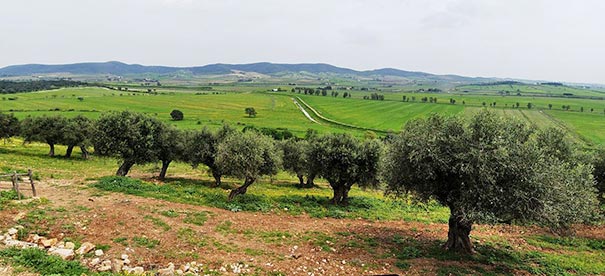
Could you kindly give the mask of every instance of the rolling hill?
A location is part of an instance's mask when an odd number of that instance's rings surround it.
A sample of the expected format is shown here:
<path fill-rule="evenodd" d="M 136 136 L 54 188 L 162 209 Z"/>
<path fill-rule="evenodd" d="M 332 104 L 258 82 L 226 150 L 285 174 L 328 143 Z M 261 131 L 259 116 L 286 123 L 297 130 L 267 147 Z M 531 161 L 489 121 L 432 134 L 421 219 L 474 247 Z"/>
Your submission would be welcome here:
<path fill-rule="evenodd" d="M 391 76 L 417 80 L 425 80 L 449 82 L 460 82 L 473 83 L 494 80 L 487 78 L 478 78 L 453 75 L 439 75 L 422 72 L 407 71 L 393 68 L 386 68 L 373 70 L 361 71 L 320 63 L 282 64 L 265 62 L 246 64 L 213 64 L 201 66 L 187 67 L 147 66 L 136 64 L 127 64 L 115 61 L 110 62 L 65 64 L 59 65 L 29 64 L 8 66 L 0 69 L 0 77 L 40 75 L 58 73 L 65 73 L 77 75 L 97 75 L 102 74 L 125 75 L 155 74 L 166 75 L 182 72 L 189 72 L 196 75 L 215 75 L 228 74 L 234 71 L 252 72 L 269 75 L 287 72 L 305 72 L 315 74 L 323 73 L 356 76 L 370 77 Z"/>

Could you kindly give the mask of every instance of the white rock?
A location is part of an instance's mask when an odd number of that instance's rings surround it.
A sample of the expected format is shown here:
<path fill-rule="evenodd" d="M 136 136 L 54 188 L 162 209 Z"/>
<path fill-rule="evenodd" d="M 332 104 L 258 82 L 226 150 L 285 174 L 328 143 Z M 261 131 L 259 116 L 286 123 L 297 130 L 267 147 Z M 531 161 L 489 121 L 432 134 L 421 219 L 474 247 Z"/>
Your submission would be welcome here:
<path fill-rule="evenodd" d="M 124 259 L 126 260 L 123 260 L 123 263 L 127 265 L 131 263 L 132 262 L 128 259 Z"/>
<path fill-rule="evenodd" d="M 9 236 L 10 235 L 14 235 L 18 233 L 18 230 L 14 228 L 10 228 L 8 231 Z"/>
<path fill-rule="evenodd" d="M 99 249 L 97 251 L 96 249 L 94 253 L 95 255 L 95 256 L 99 257 L 104 255 L 104 254 L 103 250 Z"/>
<path fill-rule="evenodd" d="M 143 274 L 144 272 L 144 271 L 143 267 L 138 266 L 133 268 L 129 271 L 130 274 L 139 275 Z"/>
<path fill-rule="evenodd" d="M 100 272 L 105 272 L 111 270 L 112 268 L 111 266 L 103 265 L 97 269 Z"/>
<path fill-rule="evenodd" d="M 75 256 L 74 251 L 73 249 L 59 248 L 53 248 L 55 249 L 49 250 L 49 254 L 54 255 L 60 256 L 63 260 L 73 260 Z"/>
<path fill-rule="evenodd" d="M 89 242 L 84 242 L 76 252 L 77 254 L 82 255 L 86 254 L 94 249 L 95 249 L 95 245 Z"/>
<path fill-rule="evenodd" d="M 75 244 L 72 242 L 66 242 L 64 246 L 67 249 L 73 249 L 71 250 L 75 249 Z"/>
<path fill-rule="evenodd" d="M 100 258 L 95 258 L 91 260 L 89 264 L 90 266 L 94 266 L 98 265 L 101 261 Z"/>
<path fill-rule="evenodd" d="M 126 260 L 130 257 L 126 254 L 122 254 L 121 257 L 122 260 Z"/>

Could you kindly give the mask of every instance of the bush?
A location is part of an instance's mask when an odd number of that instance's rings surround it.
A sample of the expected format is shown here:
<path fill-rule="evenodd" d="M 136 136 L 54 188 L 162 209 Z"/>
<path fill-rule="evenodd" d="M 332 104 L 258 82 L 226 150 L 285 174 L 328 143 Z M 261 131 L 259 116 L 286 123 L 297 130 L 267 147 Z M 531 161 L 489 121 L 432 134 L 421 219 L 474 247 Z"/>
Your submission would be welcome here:
<path fill-rule="evenodd" d="M 172 113 L 171 111 L 170 115 L 172 119 L 172 120 L 176 121 L 180 121 L 184 119 L 184 115 L 182 111 L 178 110 L 174 109 L 176 110 L 172 110 Z"/>

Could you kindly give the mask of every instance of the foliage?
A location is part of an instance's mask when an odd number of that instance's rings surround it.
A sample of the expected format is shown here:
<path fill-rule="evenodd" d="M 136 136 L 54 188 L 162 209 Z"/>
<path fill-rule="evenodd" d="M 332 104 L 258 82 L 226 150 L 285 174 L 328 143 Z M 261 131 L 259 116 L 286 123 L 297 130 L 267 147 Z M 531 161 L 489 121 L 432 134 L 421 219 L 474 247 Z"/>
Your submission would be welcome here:
<path fill-rule="evenodd" d="M 348 134 L 329 134 L 311 141 L 310 149 L 308 155 L 308 162 L 314 164 L 317 174 L 327 180 L 334 191 L 333 204 L 346 204 L 349 191 L 354 184 L 357 184 L 364 187 L 369 186 L 374 187 L 378 185 L 378 172 L 381 149 L 380 143 L 376 140 L 368 140 L 362 143 L 357 139 Z"/>
<path fill-rule="evenodd" d="M 299 178 L 299 184 L 301 187 L 305 185 L 303 177 L 307 172 L 309 167 L 307 160 L 307 153 L 309 146 L 308 141 L 304 140 L 290 139 L 280 143 L 281 148 L 283 152 L 283 166 L 284 170 L 294 174 Z"/>
<path fill-rule="evenodd" d="M 62 80 L 49 80 L 27 81 L 16 81 L 0 80 L 0 94 L 9 94 L 25 92 L 29 92 L 46 90 L 55 89 L 62 87 L 71 87 L 85 85 L 86 83 L 76 81 Z"/>
<path fill-rule="evenodd" d="M 195 131 L 188 134 L 186 154 L 184 160 L 191 164 L 194 168 L 202 164 L 206 165 L 215 179 L 215 185 L 219 186 L 221 183 L 222 172 L 216 162 L 216 159 L 218 144 L 222 141 L 229 135 L 236 131 L 228 125 L 223 125 L 218 131 L 214 132 L 205 127 L 200 131 Z"/>
<path fill-rule="evenodd" d="M 600 200 L 601 204 L 605 204 L 605 149 L 600 147 L 594 155 L 592 163 L 594 167 L 593 175 L 594 175 L 597 191 L 598 189 L 598 199 Z"/>
<path fill-rule="evenodd" d="M 172 126 L 167 126 L 160 129 L 160 134 L 155 142 L 158 148 L 157 156 L 160 161 L 162 161 L 162 168 L 159 177 L 160 179 L 164 179 L 169 165 L 172 161 L 179 160 L 179 161 L 187 159 L 186 154 L 187 156 L 187 138 L 185 132 L 178 129 Z"/>
<path fill-rule="evenodd" d="M 384 178 L 388 186 L 388 191 L 397 195 L 412 193 L 420 199 L 428 200 L 433 198 L 451 209 L 450 234 L 461 235 L 466 239 L 473 222 L 518 221 L 533 221 L 557 228 L 566 227 L 573 223 L 585 221 L 594 214 L 596 203 L 590 166 L 557 158 L 557 154 L 553 154 L 553 149 L 560 147 L 561 140 L 548 141 L 534 129 L 519 121 L 501 118 L 485 110 L 474 116 L 467 125 L 458 117 L 446 118 L 435 114 L 425 120 L 418 120 L 408 123 L 402 133 L 390 143 L 384 166 Z M 459 245 L 470 251 L 470 240 Z"/>
<path fill-rule="evenodd" d="M 10 263 L 29 268 L 42 275 L 104 275 L 102 274 L 97 274 L 93 273 L 83 266 L 77 261 L 67 261 L 63 260 L 58 256 L 49 255 L 43 250 L 36 248 L 19 249 L 15 248 L 8 248 L 6 249 L 0 250 L 0 257 L 7 259 Z"/>
<path fill-rule="evenodd" d="M 180 121 L 184 119 L 184 115 L 182 111 L 178 110 L 174 109 L 176 110 L 172 110 L 170 114 L 172 120 L 175 121 Z"/>
<path fill-rule="evenodd" d="M 63 135 L 61 143 L 68 146 L 68 151 L 66 155 L 68 158 L 71 154 L 71 150 L 74 146 L 78 146 L 82 148 L 84 155 L 86 147 L 92 146 L 92 138 L 94 130 L 94 121 L 88 118 L 81 115 L 78 115 L 75 117 L 67 119 L 66 124 L 63 130 Z"/>
<path fill-rule="evenodd" d="M 116 174 L 125 176 L 134 164 L 143 164 L 158 160 L 161 148 L 160 141 L 166 127 L 162 122 L 143 114 L 127 111 L 121 112 L 112 112 L 104 113 L 98 121 L 96 126 L 94 138 L 95 153 L 106 156 L 113 156 L 122 159 L 123 162 Z"/>
<path fill-rule="evenodd" d="M 20 126 L 19 121 L 14 115 L 13 113 L 9 114 L 1 113 L 0 111 L 0 139 L 7 139 L 11 137 L 15 136 L 19 134 Z"/>
<path fill-rule="evenodd" d="M 44 142 L 48 144 L 50 148 L 49 155 L 53 157 L 55 153 L 54 146 L 61 143 L 64 138 L 64 129 L 67 124 L 67 120 L 61 116 L 42 116 L 40 117 L 28 117 L 21 122 L 21 136 L 24 138 L 24 142 L 34 142 L 32 141 Z"/>
<path fill-rule="evenodd" d="M 218 146 L 216 159 L 216 163 L 222 172 L 226 175 L 233 176 L 241 179 L 245 179 L 244 186 L 232 191 L 231 199 L 235 195 L 245 193 L 248 186 L 250 185 L 258 178 L 265 175 L 275 175 L 281 167 L 282 159 L 281 153 L 277 149 L 274 141 L 269 137 L 252 131 L 239 134 L 232 134 L 226 137 Z"/>
<path fill-rule="evenodd" d="M 250 117 L 256 117 L 257 113 L 257 111 L 252 107 L 249 107 L 245 108 L 245 113 Z"/>

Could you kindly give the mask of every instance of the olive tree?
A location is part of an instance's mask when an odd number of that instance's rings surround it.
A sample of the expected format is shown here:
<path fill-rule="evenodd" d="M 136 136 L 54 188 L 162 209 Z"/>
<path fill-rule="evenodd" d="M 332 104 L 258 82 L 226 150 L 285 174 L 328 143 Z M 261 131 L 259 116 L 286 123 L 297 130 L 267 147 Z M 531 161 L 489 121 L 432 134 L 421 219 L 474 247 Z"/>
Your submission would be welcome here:
<path fill-rule="evenodd" d="M 597 151 L 593 157 L 593 163 L 594 169 L 593 174 L 595 179 L 596 185 L 598 192 L 598 198 L 601 204 L 605 204 L 605 195 L 604 197 L 605 191 L 605 149 L 602 148 Z"/>
<path fill-rule="evenodd" d="M 214 132 L 205 127 L 201 131 L 197 131 L 190 133 L 187 139 L 187 146 L 185 160 L 188 162 L 195 168 L 202 164 L 206 165 L 215 180 L 215 186 L 217 187 L 221 185 L 222 172 L 220 167 L 216 164 L 216 159 L 218 144 L 222 141 L 229 135 L 236 130 L 228 125 L 223 125 L 218 131 Z"/>
<path fill-rule="evenodd" d="M 126 176 L 133 165 L 157 161 L 160 150 L 160 146 L 161 136 L 166 126 L 161 122 L 156 119 L 143 114 L 127 111 L 120 112 L 109 112 L 102 115 L 96 123 L 93 142 L 96 153 L 107 156 L 113 156 L 123 160 L 115 175 L 122 176 Z"/>
<path fill-rule="evenodd" d="M 283 152 L 283 168 L 287 171 L 296 175 L 299 180 L 299 187 L 309 187 L 305 185 L 304 177 L 307 173 L 309 168 L 307 160 L 307 151 L 309 147 L 308 141 L 304 140 L 288 139 L 280 144 Z"/>
<path fill-rule="evenodd" d="M 92 146 L 92 138 L 94 130 L 94 122 L 86 117 L 79 115 L 72 118 L 67 119 L 65 123 L 66 123 L 63 129 L 63 133 L 61 143 L 67 146 L 65 157 L 71 157 L 72 152 L 75 146 L 80 147 L 83 158 L 88 158 L 88 152 L 87 147 Z"/>
<path fill-rule="evenodd" d="M 20 126 L 19 121 L 11 112 L 10 114 L 0 113 L 0 139 L 8 139 L 19 134 Z"/>
<path fill-rule="evenodd" d="M 259 177 L 267 175 L 276 175 L 281 166 L 281 155 L 275 144 L 274 140 L 269 137 L 253 131 L 249 131 L 244 133 L 234 133 L 225 138 L 218 146 L 217 151 L 216 162 L 221 171 L 226 175 L 244 179 L 244 184 L 236 189 L 233 189 L 229 195 L 229 200 L 232 200 L 235 196 L 246 193 L 248 187 L 256 181 Z"/>
<path fill-rule="evenodd" d="M 40 117 L 28 117 L 21 122 L 21 135 L 26 143 L 35 141 L 40 142 L 44 142 L 48 144 L 50 149 L 48 155 L 52 157 L 55 155 L 55 145 L 59 144 L 62 142 L 64 134 L 64 129 L 67 121 L 64 117 L 58 116 L 42 116 Z"/>
<path fill-rule="evenodd" d="M 308 162 L 314 164 L 317 171 L 317 175 L 327 180 L 333 190 L 333 197 L 330 201 L 334 204 L 348 204 L 348 193 L 353 185 L 357 184 L 363 187 L 374 186 L 378 186 L 378 178 L 379 164 L 381 153 L 381 148 L 380 143 L 376 140 L 369 140 L 362 142 L 348 134 L 329 134 L 312 140 L 308 156 Z"/>
<path fill-rule="evenodd" d="M 184 160 L 187 148 L 186 143 L 186 133 L 171 126 L 169 126 L 162 129 L 158 138 L 157 144 L 158 148 L 158 160 L 161 161 L 162 165 L 158 179 L 159 177 L 160 181 L 165 179 L 168 168 L 172 161 L 179 160 Z"/>
<path fill-rule="evenodd" d="M 458 117 L 447 118 L 432 114 L 428 119 L 411 121 L 405 127 L 401 134 L 390 141 L 384 161 L 384 177 L 388 192 L 397 195 L 411 194 L 422 200 L 435 200 L 450 209 L 448 238 L 445 249 L 473 253 L 473 248 L 469 235 L 475 222 L 500 222 L 529 221 L 559 228 L 581 221 L 593 215 L 597 204 L 590 165 L 562 160 L 552 153 L 551 144 L 544 144 L 546 140 L 540 141 L 536 130 L 522 122 L 501 118 L 487 111 L 481 111 L 467 123 Z"/>

